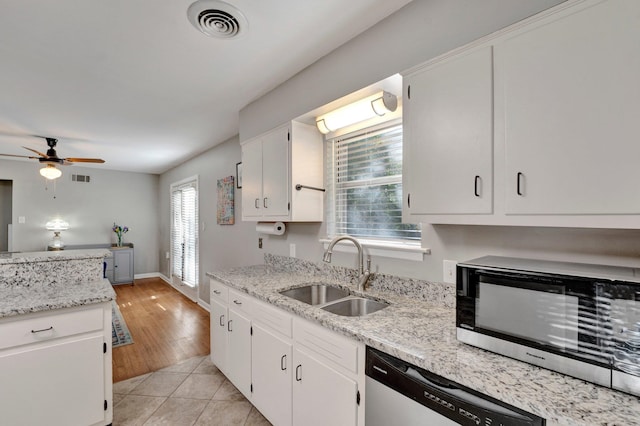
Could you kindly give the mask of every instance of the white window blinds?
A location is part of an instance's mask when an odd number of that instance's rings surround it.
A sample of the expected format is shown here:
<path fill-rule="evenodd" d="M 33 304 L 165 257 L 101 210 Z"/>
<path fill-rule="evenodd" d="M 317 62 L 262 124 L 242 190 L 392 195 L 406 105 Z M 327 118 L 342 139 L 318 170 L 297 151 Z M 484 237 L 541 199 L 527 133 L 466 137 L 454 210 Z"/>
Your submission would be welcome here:
<path fill-rule="evenodd" d="M 183 283 L 194 288 L 198 283 L 198 198 L 197 181 L 191 181 L 172 188 L 171 200 L 172 202 L 172 226 L 171 230 L 172 252 L 172 274 Z"/>
<path fill-rule="evenodd" d="M 327 149 L 327 154 L 328 222 L 328 232 L 330 236 L 346 234 L 354 236 L 396 239 L 420 239 L 421 233 L 416 225 L 402 224 L 402 125 L 398 124 L 372 131 L 330 140 Z"/>

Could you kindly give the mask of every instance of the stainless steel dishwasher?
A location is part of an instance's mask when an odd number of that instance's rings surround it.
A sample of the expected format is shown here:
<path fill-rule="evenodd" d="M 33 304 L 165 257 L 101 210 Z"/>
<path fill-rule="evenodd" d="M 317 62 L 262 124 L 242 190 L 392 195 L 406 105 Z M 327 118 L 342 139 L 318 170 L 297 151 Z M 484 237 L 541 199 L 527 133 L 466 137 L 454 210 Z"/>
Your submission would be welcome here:
<path fill-rule="evenodd" d="M 546 424 L 544 419 L 477 392 L 375 349 L 367 347 L 366 358 L 366 387 L 365 422 L 367 426 L 387 426 L 391 425 L 414 426 L 446 426 L 453 425 L 494 426 L 542 426 Z"/>

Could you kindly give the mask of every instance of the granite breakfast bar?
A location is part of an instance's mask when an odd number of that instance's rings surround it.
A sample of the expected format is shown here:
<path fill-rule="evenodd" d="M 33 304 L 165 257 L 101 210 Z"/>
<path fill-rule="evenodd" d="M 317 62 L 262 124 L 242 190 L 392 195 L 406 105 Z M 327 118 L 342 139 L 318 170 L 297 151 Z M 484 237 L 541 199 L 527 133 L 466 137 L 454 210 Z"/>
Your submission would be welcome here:
<path fill-rule="evenodd" d="M 277 256 L 267 255 L 265 265 L 210 272 L 208 276 L 232 288 L 246 293 L 260 300 L 399 358 L 485 394 L 547 419 L 547 425 L 640 425 L 640 398 L 599 386 L 460 343 L 455 337 L 454 287 L 443 284 L 378 275 L 372 279 L 366 296 L 391 302 L 387 308 L 364 317 L 349 317 L 339 316 L 281 295 L 280 291 L 315 282 L 322 282 L 340 286 L 349 286 L 350 291 L 357 294 L 354 286 L 349 284 L 353 278 L 352 270 Z"/>
<path fill-rule="evenodd" d="M 103 425 L 110 424 L 112 418 L 111 340 L 111 301 L 115 299 L 115 293 L 108 280 L 103 278 L 104 259 L 111 254 L 108 250 L 70 250 L 66 251 L 0 254 L 0 375 L 3 379 L 0 388 L 0 424 L 41 424 L 64 425 L 72 424 Z M 35 411 L 32 404 L 38 404 Z"/>

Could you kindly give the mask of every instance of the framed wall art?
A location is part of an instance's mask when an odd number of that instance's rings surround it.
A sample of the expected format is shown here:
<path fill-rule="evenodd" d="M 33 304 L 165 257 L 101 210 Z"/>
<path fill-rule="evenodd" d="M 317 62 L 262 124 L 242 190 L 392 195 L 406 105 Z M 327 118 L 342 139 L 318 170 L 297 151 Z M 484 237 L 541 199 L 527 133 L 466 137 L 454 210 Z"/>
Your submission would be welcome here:
<path fill-rule="evenodd" d="M 233 176 L 229 176 L 222 179 L 217 180 L 217 224 L 222 225 L 232 225 L 235 223 L 234 204 L 234 182 L 235 180 Z"/>

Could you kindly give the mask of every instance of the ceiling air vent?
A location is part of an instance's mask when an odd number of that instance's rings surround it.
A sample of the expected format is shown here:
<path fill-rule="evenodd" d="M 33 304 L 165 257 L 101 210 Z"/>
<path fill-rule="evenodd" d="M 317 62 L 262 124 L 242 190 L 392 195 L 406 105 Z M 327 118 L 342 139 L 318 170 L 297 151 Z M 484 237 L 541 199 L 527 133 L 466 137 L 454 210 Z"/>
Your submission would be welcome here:
<path fill-rule="evenodd" d="M 89 183 L 90 181 L 90 176 L 88 175 L 72 174 L 72 181 L 75 182 L 82 182 Z"/>
<path fill-rule="evenodd" d="M 233 6 L 225 2 L 218 0 L 198 0 L 189 7 L 187 12 L 188 18 L 194 27 L 206 35 L 212 37 L 227 39 L 238 37 L 245 32 L 248 27 L 248 22 L 242 13 Z"/>

